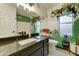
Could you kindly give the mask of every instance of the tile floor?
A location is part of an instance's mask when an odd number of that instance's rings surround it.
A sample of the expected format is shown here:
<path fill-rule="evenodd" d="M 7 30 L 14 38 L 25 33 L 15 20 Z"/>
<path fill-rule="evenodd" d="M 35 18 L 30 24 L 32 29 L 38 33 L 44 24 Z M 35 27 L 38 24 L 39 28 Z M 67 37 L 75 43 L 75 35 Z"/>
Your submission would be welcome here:
<path fill-rule="evenodd" d="M 75 56 L 75 53 L 74 55 L 71 51 L 69 55 L 69 53 L 70 52 L 59 48 L 56 48 L 54 52 L 53 50 L 53 54 L 52 52 L 51 54 L 49 50 L 49 56 Z"/>

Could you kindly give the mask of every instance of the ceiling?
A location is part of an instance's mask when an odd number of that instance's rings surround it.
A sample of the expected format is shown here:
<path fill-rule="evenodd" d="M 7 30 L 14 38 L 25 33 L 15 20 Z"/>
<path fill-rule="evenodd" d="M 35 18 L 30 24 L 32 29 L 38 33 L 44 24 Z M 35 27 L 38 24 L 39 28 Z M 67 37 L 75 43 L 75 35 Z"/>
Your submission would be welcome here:
<path fill-rule="evenodd" d="M 34 3 L 36 4 L 41 8 L 49 9 L 59 5 L 62 5 L 62 3 Z M 8 3 L 12 6 L 17 7 L 17 3 Z"/>
<path fill-rule="evenodd" d="M 31 16 L 37 16 L 37 14 L 31 11 L 30 10 L 30 13 L 28 9 L 24 10 L 23 6 L 19 6 L 18 8 L 17 6 L 17 13 L 21 15 L 33 17 Z"/>
<path fill-rule="evenodd" d="M 38 3 L 38 5 L 42 8 L 49 9 L 59 5 L 63 5 L 60 3 Z"/>
<path fill-rule="evenodd" d="M 46 10 L 53 8 L 62 4 L 58 3 L 36 3 L 38 7 L 43 9 Z M 24 8 L 21 6 L 20 5 L 17 9 L 17 11 L 18 13 L 26 16 L 31 16 L 29 15 L 33 16 L 37 16 L 37 14 L 31 11 L 30 13 L 27 8 L 25 11 Z"/>
<path fill-rule="evenodd" d="M 7 4 L 14 7 L 17 7 L 17 3 L 5 3 Z"/>

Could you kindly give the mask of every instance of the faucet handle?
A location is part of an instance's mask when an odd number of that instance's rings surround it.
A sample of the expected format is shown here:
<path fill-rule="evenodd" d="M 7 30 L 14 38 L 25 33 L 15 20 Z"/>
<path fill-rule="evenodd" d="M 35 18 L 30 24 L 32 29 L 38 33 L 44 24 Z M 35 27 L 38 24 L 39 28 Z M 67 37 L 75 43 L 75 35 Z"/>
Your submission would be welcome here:
<path fill-rule="evenodd" d="M 17 33 L 21 35 L 21 32 L 19 32 Z"/>
<path fill-rule="evenodd" d="M 29 33 L 29 38 L 31 38 L 31 33 Z"/>
<path fill-rule="evenodd" d="M 26 35 L 26 32 L 24 32 L 24 35 Z"/>

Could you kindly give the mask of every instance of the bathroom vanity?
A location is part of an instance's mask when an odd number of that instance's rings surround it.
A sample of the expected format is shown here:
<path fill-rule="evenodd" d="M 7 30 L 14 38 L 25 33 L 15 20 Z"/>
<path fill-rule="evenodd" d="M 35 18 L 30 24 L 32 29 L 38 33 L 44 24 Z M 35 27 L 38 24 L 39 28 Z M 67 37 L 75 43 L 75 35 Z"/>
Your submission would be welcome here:
<path fill-rule="evenodd" d="M 49 50 L 48 49 L 48 45 L 49 47 L 48 40 L 49 42 L 48 38 L 45 38 L 45 39 L 35 43 L 34 44 L 27 47 L 23 49 L 12 54 L 10 55 L 13 56 L 44 56 L 48 55 Z"/>
<path fill-rule="evenodd" d="M 7 41 L 8 44 L 1 45 L 0 48 L 0 55 L 7 56 L 47 56 L 49 52 L 49 39 L 50 38 L 41 36 L 40 39 L 36 39 L 35 37 L 27 39 L 17 41 L 17 43 L 15 40 L 9 43 Z M 23 44 L 23 42 L 24 42 L 24 43 Z M 4 51 L 3 52 L 3 50 L 4 50 Z"/>

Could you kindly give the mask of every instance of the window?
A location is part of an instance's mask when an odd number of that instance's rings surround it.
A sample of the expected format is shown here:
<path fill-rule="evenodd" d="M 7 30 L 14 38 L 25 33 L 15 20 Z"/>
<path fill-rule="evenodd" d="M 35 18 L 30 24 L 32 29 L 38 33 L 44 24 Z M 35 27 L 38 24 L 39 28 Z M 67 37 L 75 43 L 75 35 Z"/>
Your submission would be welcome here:
<path fill-rule="evenodd" d="M 40 35 L 40 21 L 36 21 L 35 24 L 35 33 L 39 33 L 39 35 Z M 37 36 L 35 37 L 39 39 L 40 39 L 40 36 Z"/>
<path fill-rule="evenodd" d="M 67 14 L 69 15 L 64 15 L 59 17 L 60 21 L 59 19 L 60 23 L 60 36 L 62 36 L 66 34 L 67 35 L 71 35 L 72 37 L 72 21 L 73 23 L 72 18 L 72 14 Z"/>
<path fill-rule="evenodd" d="M 40 33 L 40 21 L 36 21 L 35 24 L 35 33 Z"/>

